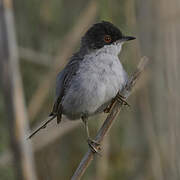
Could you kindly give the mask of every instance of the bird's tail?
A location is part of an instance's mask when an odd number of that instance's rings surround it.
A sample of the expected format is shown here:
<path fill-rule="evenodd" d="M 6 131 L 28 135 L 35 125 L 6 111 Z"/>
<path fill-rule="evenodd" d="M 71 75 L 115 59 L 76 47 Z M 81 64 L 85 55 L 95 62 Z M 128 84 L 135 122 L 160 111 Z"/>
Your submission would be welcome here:
<path fill-rule="evenodd" d="M 28 137 L 27 139 L 30 139 L 31 138 L 42 129 L 46 128 L 47 124 L 51 122 L 57 115 L 55 114 L 50 114 L 48 119 L 43 122 L 40 126 L 33 131 L 31 133 Z"/>

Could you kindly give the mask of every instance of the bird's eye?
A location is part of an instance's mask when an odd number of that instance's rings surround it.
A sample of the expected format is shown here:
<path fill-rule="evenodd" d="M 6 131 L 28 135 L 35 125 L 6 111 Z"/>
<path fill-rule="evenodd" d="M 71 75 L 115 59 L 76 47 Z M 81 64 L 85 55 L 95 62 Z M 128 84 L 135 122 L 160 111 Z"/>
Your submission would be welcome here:
<path fill-rule="evenodd" d="M 104 40 L 106 43 L 110 43 L 112 40 L 111 36 L 110 35 L 106 35 L 104 36 Z"/>

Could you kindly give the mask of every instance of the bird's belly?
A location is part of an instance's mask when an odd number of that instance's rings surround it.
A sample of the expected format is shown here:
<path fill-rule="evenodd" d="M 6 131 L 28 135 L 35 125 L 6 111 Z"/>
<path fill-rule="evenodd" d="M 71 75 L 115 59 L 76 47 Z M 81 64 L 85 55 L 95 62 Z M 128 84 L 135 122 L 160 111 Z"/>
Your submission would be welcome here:
<path fill-rule="evenodd" d="M 70 119 L 78 119 L 83 115 L 90 116 L 88 115 L 93 115 L 97 110 L 100 107 L 104 104 L 108 102 L 114 97 L 115 97 L 119 89 L 119 84 L 117 78 L 116 80 L 108 77 L 104 76 L 99 79 L 99 77 L 94 75 L 92 75 L 88 77 L 80 80 L 77 80 L 77 82 L 72 84 L 65 96 L 64 96 L 62 104 L 63 110 L 63 114 L 64 114 Z"/>

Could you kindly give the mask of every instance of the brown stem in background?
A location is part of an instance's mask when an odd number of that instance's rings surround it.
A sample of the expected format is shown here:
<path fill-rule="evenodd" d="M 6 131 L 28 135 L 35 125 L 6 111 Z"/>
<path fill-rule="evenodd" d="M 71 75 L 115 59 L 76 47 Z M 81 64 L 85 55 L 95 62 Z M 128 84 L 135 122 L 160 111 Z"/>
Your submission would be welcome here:
<path fill-rule="evenodd" d="M 103 140 L 109 129 L 111 128 L 112 124 L 116 118 L 120 111 L 123 105 L 123 103 L 118 103 L 120 102 L 116 101 L 110 113 L 107 117 L 97 134 L 97 135 L 95 139 L 98 143 L 101 143 Z M 147 57 L 143 57 L 140 61 L 137 67 L 137 69 L 132 75 L 129 79 L 125 87 L 120 93 L 122 95 L 127 99 L 130 95 L 132 93 L 132 89 L 135 85 L 136 82 L 140 76 L 140 75 L 144 69 L 148 61 L 148 59 Z M 90 164 L 95 154 L 89 149 L 82 159 L 80 163 L 72 177 L 71 180 L 79 180 L 85 172 L 87 168 Z"/>
<path fill-rule="evenodd" d="M 25 104 L 24 99 L 23 88 L 22 84 L 20 71 L 19 66 L 19 60 L 17 46 L 15 31 L 13 11 L 12 4 L 12 0 L 0 0 L 0 81 L 2 89 L 5 107 L 6 109 L 6 117 L 8 124 L 8 129 L 9 137 L 11 144 L 12 153 L 13 155 L 15 175 L 16 179 L 21 180 L 37 180 L 35 171 L 34 160 L 32 150 L 30 144 L 25 139 L 27 132 L 28 126 L 28 122 Z"/>
<path fill-rule="evenodd" d="M 54 141 L 58 139 L 58 141 L 64 136 L 74 129 L 78 127 L 81 123 L 81 121 L 68 121 L 64 116 L 63 121 L 67 121 L 64 123 L 62 121 L 61 126 L 57 126 L 57 125 L 56 121 L 51 122 L 46 130 L 39 133 L 38 136 L 36 136 L 32 139 L 32 143 L 34 152 L 36 152 L 47 146 L 51 145 Z M 3 153 L 1 153 L 0 160 L 0 168 L 9 165 L 12 161 L 12 152 L 11 154 L 10 150 L 7 150 Z"/>

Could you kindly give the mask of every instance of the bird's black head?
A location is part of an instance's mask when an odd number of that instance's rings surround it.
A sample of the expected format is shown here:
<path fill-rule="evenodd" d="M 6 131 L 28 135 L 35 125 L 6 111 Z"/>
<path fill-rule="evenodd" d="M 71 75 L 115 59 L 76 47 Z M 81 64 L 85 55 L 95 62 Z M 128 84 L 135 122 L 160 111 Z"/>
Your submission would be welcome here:
<path fill-rule="evenodd" d="M 90 49 L 99 49 L 106 45 L 110 45 L 117 42 L 121 42 L 135 39 L 134 37 L 126 36 L 124 36 L 120 30 L 115 26 L 111 23 L 106 21 L 102 21 L 102 22 L 94 24 L 85 34 L 82 39 L 82 46 L 88 47 Z"/>

